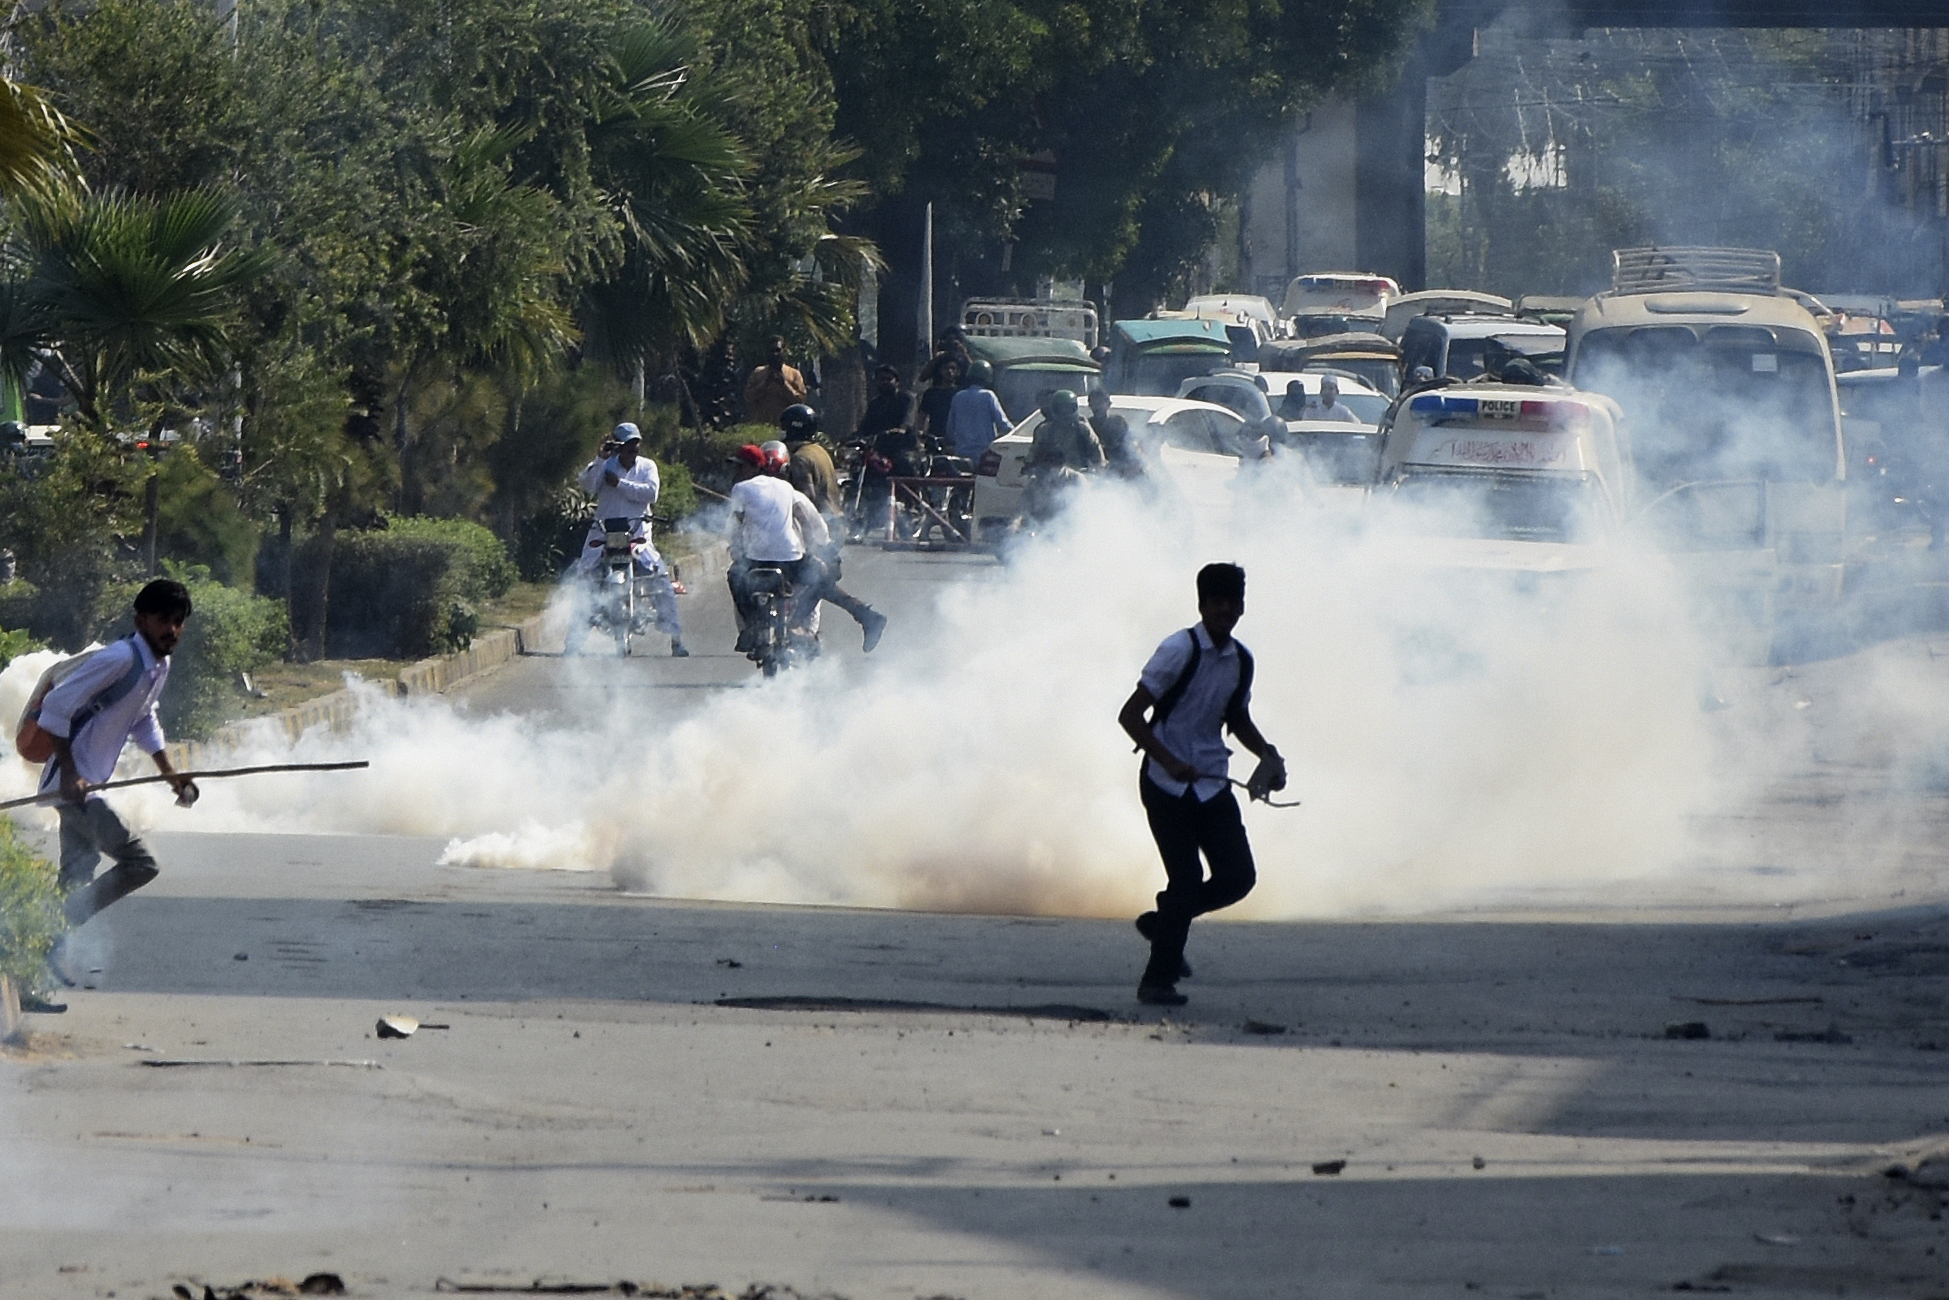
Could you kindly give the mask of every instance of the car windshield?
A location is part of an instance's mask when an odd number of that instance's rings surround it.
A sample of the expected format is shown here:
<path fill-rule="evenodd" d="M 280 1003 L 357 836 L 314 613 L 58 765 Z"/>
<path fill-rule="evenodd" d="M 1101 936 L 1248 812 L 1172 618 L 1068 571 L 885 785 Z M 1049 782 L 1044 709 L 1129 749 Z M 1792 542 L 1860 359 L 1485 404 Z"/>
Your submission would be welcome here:
<path fill-rule="evenodd" d="M 1415 532 L 1435 536 L 1552 543 L 1593 543 L 1603 540 L 1598 485 L 1590 476 L 1477 473 L 1414 472 L 1397 479 L 1387 497 L 1398 512 L 1397 519 Z"/>
<path fill-rule="evenodd" d="M 1513 335 L 1478 338 L 1457 338 L 1450 342 L 1446 365 L 1448 376 L 1466 379 L 1482 375 L 1492 360 L 1497 367 L 1512 356 L 1546 356 L 1563 352 L 1562 335 L 1536 336 Z"/>
<path fill-rule="evenodd" d="M 1119 368 L 1122 390 L 1134 395 L 1174 396 L 1185 380 L 1209 374 L 1214 368 L 1230 364 L 1224 355 L 1207 352 L 1176 353 L 1170 352 L 1149 352 L 1126 357 Z"/>
<path fill-rule="evenodd" d="M 1760 479 L 1772 481 L 1828 481 L 1836 473 L 1837 435 L 1824 356 L 1780 348 L 1764 328 L 1718 326 L 1707 330 L 1702 342 L 1689 328 L 1656 326 L 1591 332 L 1579 346 L 1576 383 L 1617 399 L 1629 424 L 1639 470 L 1654 481 Z"/>

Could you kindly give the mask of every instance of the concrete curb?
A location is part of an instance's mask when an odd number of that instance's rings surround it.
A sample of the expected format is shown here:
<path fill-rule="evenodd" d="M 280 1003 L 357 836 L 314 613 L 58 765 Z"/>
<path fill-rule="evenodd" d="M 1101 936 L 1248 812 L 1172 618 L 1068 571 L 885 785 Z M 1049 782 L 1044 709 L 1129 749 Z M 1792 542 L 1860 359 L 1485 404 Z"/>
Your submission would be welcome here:
<path fill-rule="evenodd" d="M 227 724 L 208 740 L 171 743 L 168 747 L 172 763 L 181 770 L 208 767 L 252 741 L 279 735 L 294 745 L 305 732 L 320 726 L 333 733 L 349 731 L 369 694 L 342 689 L 272 714 Z M 492 627 L 478 634 L 467 649 L 419 661 L 400 671 L 395 679 L 374 683 L 385 696 L 400 698 L 440 694 L 474 677 L 539 647 L 546 615 L 537 615 L 517 625 Z M 690 587 L 721 575 L 729 565 L 728 546 L 720 541 L 708 545 L 679 564 L 679 577 Z"/>

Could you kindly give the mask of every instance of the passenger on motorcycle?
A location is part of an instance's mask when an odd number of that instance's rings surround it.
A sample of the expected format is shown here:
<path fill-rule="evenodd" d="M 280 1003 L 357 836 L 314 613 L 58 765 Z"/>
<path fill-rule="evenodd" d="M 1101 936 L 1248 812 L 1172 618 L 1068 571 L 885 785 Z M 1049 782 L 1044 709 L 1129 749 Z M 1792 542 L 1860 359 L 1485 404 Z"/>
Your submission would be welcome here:
<path fill-rule="evenodd" d="M 754 644 L 749 628 L 755 609 L 748 572 L 754 565 L 776 566 L 784 571 L 793 588 L 791 623 L 801 629 L 822 600 L 826 571 L 818 552 L 830 543 L 830 532 L 813 503 L 780 475 L 785 465 L 757 445 L 745 444 L 734 453 L 735 479 L 729 498 L 731 563 L 727 576 L 739 627 L 737 651 L 749 654 Z"/>
<path fill-rule="evenodd" d="M 810 406 L 800 404 L 788 409 L 781 418 L 781 428 L 789 455 L 786 476 L 791 485 L 809 499 L 827 523 L 828 531 L 843 534 L 846 523 L 836 472 L 829 453 L 817 441 L 818 415 Z M 864 652 L 871 652 L 878 643 L 888 619 L 866 603 L 840 587 L 841 547 L 837 540 L 815 550 L 827 568 L 823 599 L 849 614 L 862 628 Z"/>
<path fill-rule="evenodd" d="M 667 569 L 651 541 L 648 516 L 660 493 L 660 478 L 654 461 L 640 454 L 642 435 L 634 423 L 622 422 L 602 441 L 596 457 L 585 467 L 578 481 L 583 490 L 596 497 L 595 514 L 582 551 L 569 572 L 581 581 L 593 586 L 601 577 L 605 536 L 604 520 L 619 517 L 631 518 L 632 560 L 636 575 L 649 599 L 657 628 L 671 637 L 671 655 L 686 657 L 674 588 Z"/>
<path fill-rule="evenodd" d="M 1025 508 L 1032 519 L 1047 520 L 1054 515 L 1068 489 L 1079 483 L 1082 476 L 1104 468 L 1105 456 L 1094 429 L 1079 414 L 1076 395 L 1070 390 L 1055 390 L 1041 401 L 1043 420 L 1035 429 L 1025 467 Z"/>

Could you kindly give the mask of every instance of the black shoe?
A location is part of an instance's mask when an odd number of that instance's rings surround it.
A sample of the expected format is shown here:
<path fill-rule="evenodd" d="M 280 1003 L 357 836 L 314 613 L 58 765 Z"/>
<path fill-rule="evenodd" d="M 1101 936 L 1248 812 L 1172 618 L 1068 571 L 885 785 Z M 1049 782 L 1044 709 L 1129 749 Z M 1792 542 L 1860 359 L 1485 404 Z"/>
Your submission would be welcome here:
<path fill-rule="evenodd" d="M 67 1004 L 50 1001 L 37 994 L 22 994 L 19 998 L 20 1009 L 23 1013 L 38 1014 L 62 1014 L 68 1009 Z"/>
<path fill-rule="evenodd" d="M 737 640 L 734 648 L 736 653 L 749 654 L 755 649 L 755 634 L 750 631 L 745 631 L 738 634 Z"/>
<path fill-rule="evenodd" d="M 1154 942 L 1154 932 L 1159 916 L 1154 910 L 1140 914 L 1135 921 L 1135 927 L 1145 940 Z M 1190 964 L 1181 955 L 1180 962 L 1179 978 L 1184 979 L 1192 978 L 1194 973 Z"/>
<path fill-rule="evenodd" d="M 688 657 L 690 653 L 680 638 L 673 638 L 671 644 L 671 657 Z"/>
<path fill-rule="evenodd" d="M 863 632 L 863 652 L 870 653 L 879 642 L 888 622 L 887 617 L 869 608 L 862 613 L 860 620 Z"/>
<path fill-rule="evenodd" d="M 1140 984 L 1137 994 L 1137 999 L 1141 1004 L 1157 1006 L 1183 1006 L 1189 999 L 1172 985 Z"/>

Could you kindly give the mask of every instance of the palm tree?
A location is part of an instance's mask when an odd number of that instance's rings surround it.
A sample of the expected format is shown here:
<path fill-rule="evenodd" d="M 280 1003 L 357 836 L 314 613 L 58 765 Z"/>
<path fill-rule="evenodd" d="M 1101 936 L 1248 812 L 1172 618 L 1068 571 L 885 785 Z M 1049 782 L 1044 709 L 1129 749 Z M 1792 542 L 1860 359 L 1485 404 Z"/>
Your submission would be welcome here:
<path fill-rule="evenodd" d="M 227 248 L 222 241 L 235 219 L 235 204 L 211 192 L 199 190 L 159 198 L 80 192 L 20 198 L 14 206 L 15 227 L 6 262 L 21 276 L 0 287 L 0 304 L 12 304 L 26 327 L 44 335 L 38 354 L 53 367 L 75 401 L 82 424 L 105 433 L 115 403 L 132 399 L 139 376 L 160 376 L 167 386 L 195 386 L 229 370 L 228 332 L 243 294 L 269 264 L 266 251 Z"/>
<path fill-rule="evenodd" d="M 0 77 L 0 196 L 15 198 L 24 195 L 44 196 L 84 185 L 74 152 L 88 140 L 86 130 L 63 115 L 37 89 Z"/>
<path fill-rule="evenodd" d="M 640 384 L 647 357 L 672 355 L 681 346 L 703 344 L 724 326 L 727 310 L 747 278 L 746 253 L 752 218 L 743 184 L 751 165 L 737 139 L 719 123 L 713 105 L 688 79 L 698 53 L 694 42 L 670 23 L 649 22 L 626 31 L 616 44 L 610 78 L 592 104 L 588 131 L 592 177 L 603 190 L 622 237 L 621 259 L 613 273 L 584 292 L 579 314 L 584 327 L 586 353 Z"/>

